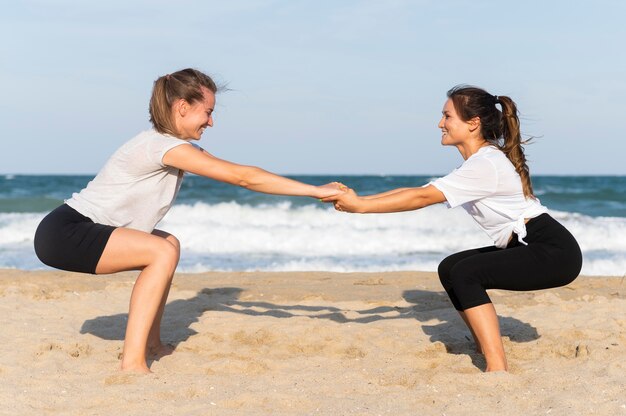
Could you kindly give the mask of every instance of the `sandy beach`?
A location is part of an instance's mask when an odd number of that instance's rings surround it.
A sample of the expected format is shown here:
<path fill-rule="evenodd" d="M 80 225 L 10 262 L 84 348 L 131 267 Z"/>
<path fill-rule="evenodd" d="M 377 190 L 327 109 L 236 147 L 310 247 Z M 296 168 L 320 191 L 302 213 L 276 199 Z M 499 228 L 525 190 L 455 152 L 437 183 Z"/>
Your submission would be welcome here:
<path fill-rule="evenodd" d="M 622 277 L 580 277 L 568 287 L 529 293 L 490 291 L 500 317 L 510 373 L 483 373 L 484 359 L 474 351 L 469 334 L 449 302 L 434 273 L 416 272 L 378 273 L 334 273 L 314 272 L 177 274 L 165 312 L 163 333 L 165 340 L 177 346 L 174 353 L 149 363 L 154 374 L 143 376 L 118 372 L 129 297 L 136 273 L 96 276 L 50 271 L 36 272 L 0 269 L 1 348 L 0 363 L 0 415 L 474 415 L 626 415 L 626 280 Z"/>

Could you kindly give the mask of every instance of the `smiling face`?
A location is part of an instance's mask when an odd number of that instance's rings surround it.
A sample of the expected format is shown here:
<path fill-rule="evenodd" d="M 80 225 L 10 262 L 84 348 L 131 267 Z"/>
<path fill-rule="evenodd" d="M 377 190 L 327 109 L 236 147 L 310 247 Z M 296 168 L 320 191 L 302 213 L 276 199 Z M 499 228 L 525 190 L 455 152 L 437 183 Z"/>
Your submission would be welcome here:
<path fill-rule="evenodd" d="M 441 144 L 455 146 L 466 142 L 470 139 L 471 133 L 474 129 L 472 123 L 463 121 L 458 115 L 451 99 L 448 99 L 444 105 L 442 112 L 442 117 L 438 125 L 442 132 Z"/>
<path fill-rule="evenodd" d="M 215 94 L 207 88 L 202 87 L 203 100 L 191 103 L 181 99 L 175 104 L 173 109 L 178 137 L 185 140 L 199 140 L 207 127 L 213 127 L 213 122 L 212 115 L 215 104 Z"/>

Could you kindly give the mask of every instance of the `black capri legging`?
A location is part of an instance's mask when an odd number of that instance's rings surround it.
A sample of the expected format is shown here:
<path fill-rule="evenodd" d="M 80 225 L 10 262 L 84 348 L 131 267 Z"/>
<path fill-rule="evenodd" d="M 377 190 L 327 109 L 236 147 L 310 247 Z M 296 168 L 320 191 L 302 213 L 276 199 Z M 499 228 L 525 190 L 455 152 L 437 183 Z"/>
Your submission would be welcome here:
<path fill-rule="evenodd" d="M 67 205 L 63 204 L 44 217 L 36 231 L 34 241 L 35 253 L 44 264 L 59 269 L 71 271 L 95 274 L 98 262 L 115 227 L 96 223 Z"/>
<path fill-rule="evenodd" d="M 504 250 L 493 246 L 469 250 L 450 255 L 439 264 L 438 273 L 442 284 L 455 308 L 460 311 L 492 302 L 487 294 L 485 289 L 499 289 L 521 291 L 545 289 L 563 286 L 572 282 L 579 275 L 582 265 L 582 255 L 579 245 L 569 231 L 547 213 L 532 219 L 526 224 L 527 234 L 525 240 L 529 245 L 519 244 L 516 235 Z"/>

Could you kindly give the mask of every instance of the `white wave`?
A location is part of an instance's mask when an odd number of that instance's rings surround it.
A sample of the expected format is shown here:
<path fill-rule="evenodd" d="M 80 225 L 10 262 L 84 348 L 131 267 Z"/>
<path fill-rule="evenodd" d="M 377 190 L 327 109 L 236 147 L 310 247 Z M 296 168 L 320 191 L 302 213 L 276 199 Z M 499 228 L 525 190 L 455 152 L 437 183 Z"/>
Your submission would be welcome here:
<path fill-rule="evenodd" d="M 603 250 L 626 253 L 626 222 L 626 218 L 614 217 L 591 217 L 580 214 L 574 213 L 551 211 L 551 215 L 560 222 L 576 237 L 583 252 Z"/>
<path fill-rule="evenodd" d="M 46 214 L 24 213 L 0 213 L 0 246 L 17 245 L 25 243 L 32 243 L 35 231 L 39 223 Z"/>
<path fill-rule="evenodd" d="M 462 209 L 450 210 L 441 205 L 406 213 L 357 215 L 335 212 L 330 205 L 313 205 L 294 207 L 288 202 L 273 205 L 251 206 L 230 202 L 210 205 L 203 203 L 174 206 L 158 227 L 176 235 L 181 242 L 182 248 L 180 270 L 191 272 L 214 270 L 235 271 L 239 270 L 294 271 L 305 270 L 349 272 L 359 271 L 434 270 L 445 255 L 465 249 L 493 244 Z M 604 217 L 594 218 L 579 214 L 553 211 L 552 215 L 565 225 L 579 241 L 584 257 L 582 275 L 623 275 L 626 271 L 626 218 Z M 35 256 L 32 248 L 35 229 L 44 214 L 0 214 L 0 266 L 27 269 L 43 268 Z"/>
<path fill-rule="evenodd" d="M 294 208 L 288 203 L 255 207 L 230 202 L 213 205 L 198 203 L 192 206 L 175 206 L 159 226 L 180 238 L 183 249 L 193 252 L 212 253 L 278 253 L 308 257 L 340 255 L 397 254 L 416 252 L 451 251 L 460 248 L 491 244 L 488 239 L 477 230 L 471 218 L 455 210 L 449 211 L 443 207 L 433 207 L 429 210 L 380 215 L 359 215 L 340 213 L 328 206 L 309 206 Z"/>

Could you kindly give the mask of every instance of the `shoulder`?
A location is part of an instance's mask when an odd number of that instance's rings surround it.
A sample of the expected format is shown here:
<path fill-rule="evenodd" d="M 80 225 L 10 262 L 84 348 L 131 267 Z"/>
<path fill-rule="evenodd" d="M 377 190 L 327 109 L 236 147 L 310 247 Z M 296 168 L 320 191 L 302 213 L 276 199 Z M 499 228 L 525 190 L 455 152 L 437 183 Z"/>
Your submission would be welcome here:
<path fill-rule="evenodd" d="M 497 188 L 499 180 L 499 170 L 496 163 L 490 158 L 493 151 L 500 152 L 496 149 L 491 149 L 483 148 L 471 156 L 459 167 L 447 175 L 434 181 L 433 184 L 444 192 L 451 206 L 455 206 L 465 202 L 478 199 L 494 193 Z"/>
<path fill-rule="evenodd" d="M 171 135 L 160 133 L 153 129 L 151 129 L 142 132 L 135 136 L 134 140 L 142 141 L 150 143 L 167 144 L 171 144 L 178 143 L 176 144 L 189 143 L 186 141 L 178 138 Z"/>
<path fill-rule="evenodd" d="M 489 148 L 484 148 L 471 156 L 458 168 L 453 172 L 464 174 L 468 174 L 479 177 L 496 173 L 498 169 L 497 168 L 498 160 L 501 154 L 506 160 L 506 158 L 501 151 L 490 146 Z"/>
<path fill-rule="evenodd" d="M 497 160 L 502 158 L 506 159 L 506 155 L 502 151 L 496 147 L 492 145 L 486 146 L 481 148 L 466 161 L 492 161 Z"/>
<path fill-rule="evenodd" d="M 160 161 L 164 153 L 175 147 L 182 145 L 191 145 L 188 141 L 169 135 L 160 133 L 152 129 L 140 133 L 133 139 L 137 145 L 147 150 L 149 154 L 157 155 L 158 160 Z"/>
<path fill-rule="evenodd" d="M 484 151 L 480 152 L 480 159 L 488 161 L 495 165 L 505 164 L 509 164 L 510 162 L 508 158 L 505 153 L 501 150 L 494 146 L 489 146 L 484 148 Z"/>

